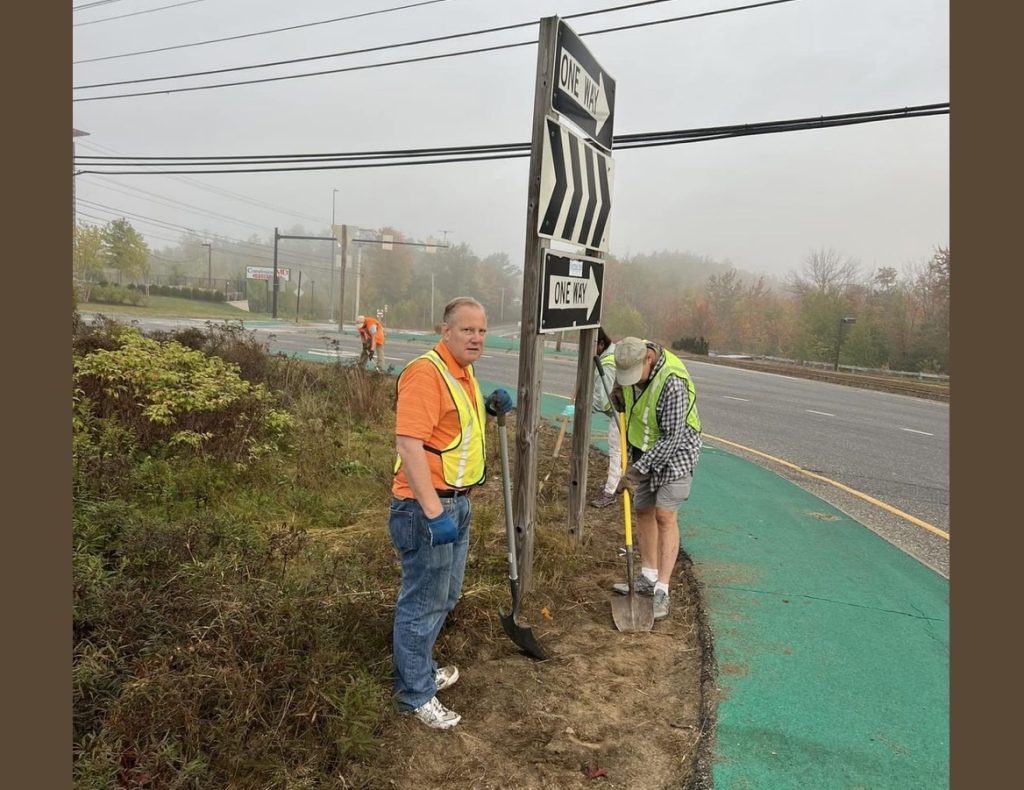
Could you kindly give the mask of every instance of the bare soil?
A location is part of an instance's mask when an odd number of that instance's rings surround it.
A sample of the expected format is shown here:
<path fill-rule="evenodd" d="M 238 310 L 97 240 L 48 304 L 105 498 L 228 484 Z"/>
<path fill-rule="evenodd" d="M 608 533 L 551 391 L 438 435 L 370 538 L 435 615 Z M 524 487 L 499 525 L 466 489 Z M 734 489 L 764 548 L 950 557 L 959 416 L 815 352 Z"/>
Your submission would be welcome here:
<path fill-rule="evenodd" d="M 523 598 L 518 623 L 529 627 L 552 657 L 544 662 L 528 658 L 504 634 L 495 611 L 489 639 L 467 640 L 467 630 L 459 627 L 460 610 L 469 605 L 464 596 L 439 639 L 436 651 L 439 663 L 456 663 L 461 670 L 458 683 L 438 695 L 442 702 L 462 715 L 462 723 L 448 731 L 431 730 L 410 717 L 398 716 L 384 737 L 381 758 L 388 765 L 386 786 L 411 790 L 442 787 L 481 790 L 571 788 L 688 788 L 705 786 L 712 723 L 710 646 L 691 565 L 682 550 L 671 587 L 671 614 L 644 634 L 617 631 L 611 613 L 611 583 L 626 580 L 622 500 L 602 510 L 588 506 L 576 572 L 559 577 L 540 577 L 535 590 Z M 539 496 L 549 499 L 537 529 L 564 529 L 566 488 L 554 480 L 565 480 L 567 440 L 558 459 L 551 457 L 556 430 L 545 424 L 542 429 L 539 478 L 554 472 Z M 603 481 L 607 458 L 592 450 L 588 501 Z M 500 475 L 474 494 L 474 507 L 486 497 L 502 497 Z"/>

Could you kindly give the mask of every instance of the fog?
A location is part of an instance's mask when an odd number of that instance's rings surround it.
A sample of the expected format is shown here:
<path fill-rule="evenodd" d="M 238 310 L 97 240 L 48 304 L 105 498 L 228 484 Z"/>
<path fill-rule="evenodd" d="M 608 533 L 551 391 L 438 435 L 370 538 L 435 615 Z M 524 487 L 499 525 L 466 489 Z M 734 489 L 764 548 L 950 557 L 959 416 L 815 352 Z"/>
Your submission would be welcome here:
<path fill-rule="evenodd" d="M 799 267 L 810 250 L 826 247 L 861 262 L 865 270 L 920 261 L 949 242 L 949 116 L 929 117 L 615 152 L 609 252 L 621 256 L 664 250 L 686 251 L 778 278 Z M 583 38 L 595 57 L 617 82 L 613 129 L 617 135 L 822 116 L 945 102 L 949 99 L 949 2 L 922 0 L 797 0 L 787 3 Z M 89 134 L 76 140 L 78 155 L 191 156 L 340 152 L 525 142 L 530 138 L 536 63 L 536 44 L 451 58 L 225 88 L 74 103 L 74 127 Z M 184 227 L 234 238 L 272 238 L 274 226 L 325 232 L 332 221 L 368 228 L 392 227 L 415 239 L 439 238 L 467 244 L 481 257 L 500 251 L 521 262 L 524 252 L 528 159 L 423 166 L 251 174 L 78 176 L 79 218 L 99 223 L 124 214 L 155 249 L 174 244 Z M 613 7 L 611 0 L 533 1 L 437 0 L 400 10 L 267 35 L 74 65 L 74 86 L 267 63 L 470 31 Z M 73 12 L 75 61 L 230 37 L 413 4 L 415 0 L 280 3 L 275 0 L 202 0 L 173 4 L 167 0 L 112 0 Z M 75 98 L 271 77 L 536 40 L 537 25 L 514 30 L 380 52 L 179 80 L 73 91 Z M 567 21 L 577 33 L 743 5 L 739 0 L 676 0 Z"/>

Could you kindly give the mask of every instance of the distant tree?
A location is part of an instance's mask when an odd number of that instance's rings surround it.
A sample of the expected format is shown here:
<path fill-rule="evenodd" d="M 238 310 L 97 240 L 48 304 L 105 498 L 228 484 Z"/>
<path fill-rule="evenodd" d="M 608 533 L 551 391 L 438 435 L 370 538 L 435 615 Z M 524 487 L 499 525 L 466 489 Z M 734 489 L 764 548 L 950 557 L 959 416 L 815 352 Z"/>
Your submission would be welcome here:
<path fill-rule="evenodd" d="M 635 308 L 619 303 L 604 306 L 602 323 L 609 335 L 617 340 L 627 336 L 647 337 L 647 328 L 643 317 Z"/>
<path fill-rule="evenodd" d="M 140 278 L 145 272 L 149 257 L 149 248 L 143 238 L 125 218 L 111 220 L 103 229 L 103 249 L 106 265 L 117 270 L 126 278 Z"/>
<path fill-rule="evenodd" d="M 798 296 L 811 292 L 827 294 L 840 294 L 850 285 L 857 281 L 860 264 L 855 259 L 845 258 L 830 247 L 811 251 L 803 261 L 801 270 L 790 274 L 787 281 L 790 290 Z"/>
<path fill-rule="evenodd" d="M 738 336 L 737 311 L 744 288 L 735 269 L 731 268 L 720 274 L 713 274 L 708 277 L 705 288 L 706 297 L 717 331 L 713 340 L 716 348 L 724 349 L 739 350 L 740 341 Z"/>
<path fill-rule="evenodd" d="M 103 250 L 103 236 L 102 229 L 96 226 L 79 223 L 76 227 L 75 231 L 73 253 L 73 267 L 76 277 L 82 284 L 82 301 L 88 302 L 93 282 L 97 280 L 105 261 Z"/>
<path fill-rule="evenodd" d="M 950 248 L 939 247 L 915 278 L 913 285 L 915 299 L 921 310 L 921 318 L 914 340 L 915 367 L 920 370 L 947 371 L 949 364 Z"/>

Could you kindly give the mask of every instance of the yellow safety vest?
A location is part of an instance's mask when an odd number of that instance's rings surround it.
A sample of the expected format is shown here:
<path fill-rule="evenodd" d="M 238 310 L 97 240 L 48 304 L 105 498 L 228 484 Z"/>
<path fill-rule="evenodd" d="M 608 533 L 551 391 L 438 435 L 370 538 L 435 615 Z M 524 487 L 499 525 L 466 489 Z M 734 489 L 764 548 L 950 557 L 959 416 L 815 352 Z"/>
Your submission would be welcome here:
<path fill-rule="evenodd" d="M 441 356 L 433 349 L 416 358 L 429 360 L 438 370 L 449 391 L 457 410 L 460 423 L 460 433 L 454 437 L 447 447 L 437 448 L 424 444 L 424 449 L 441 457 L 443 478 L 449 487 L 461 489 L 481 484 L 485 480 L 486 436 L 484 421 L 484 400 L 471 364 L 467 370 L 476 401 L 475 409 L 464 388 L 451 373 Z M 396 474 L 401 466 L 401 458 L 397 457 L 393 470 Z"/>
<path fill-rule="evenodd" d="M 688 409 L 685 422 L 694 430 L 700 434 L 701 425 L 696 406 L 695 389 L 686 367 L 679 358 L 667 350 L 662 349 L 666 361 L 638 398 L 634 398 L 634 386 L 622 387 L 626 407 L 627 433 L 629 444 L 645 452 L 651 449 L 661 434 L 656 417 L 656 407 L 665 384 L 670 376 L 677 376 L 685 381 L 688 393 Z"/>

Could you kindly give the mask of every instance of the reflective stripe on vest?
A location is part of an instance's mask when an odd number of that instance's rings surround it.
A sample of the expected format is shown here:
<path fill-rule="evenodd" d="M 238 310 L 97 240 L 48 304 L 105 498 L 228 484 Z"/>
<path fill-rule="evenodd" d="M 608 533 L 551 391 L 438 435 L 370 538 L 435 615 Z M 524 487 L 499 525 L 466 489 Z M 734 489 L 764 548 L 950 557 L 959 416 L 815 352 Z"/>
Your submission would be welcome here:
<path fill-rule="evenodd" d="M 694 386 L 686 368 L 680 359 L 670 352 L 663 349 L 664 362 L 658 372 L 639 397 L 634 400 L 634 386 L 623 387 L 627 419 L 627 436 L 629 444 L 645 452 L 651 449 L 661 434 L 656 417 L 656 407 L 665 384 L 670 376 L 675 376 L 684 380 L 688 394 L 688 409 L 686 417 L 686 424 L 699 433 L 701 429 L 701 423 L 697 412 Z"/>
<path fill-rule="evenodd" d="M 477 403 L 474 410 L 468 394 L 456 378 L 452 375 L 444 361 L 436 351 L 430 350 L 416 359 L 427 359 L 437 368 L 445 383 L 456 407 L 460 423 L 460 432 L 446 448 L 438 449 L 424 444 L 424 449 L 441 457 L 442 465 L 442 475 L 447 485 L 452 488 L 463 488 L 480 484 L 484 480 L 486 451 L 485 445 L 486 435 L 483 421 L 484 401 L 471 365 L 467 371 Z M 401 466 L 401 458 L 397 457 L 393 470 L 396 474 Z"/>

